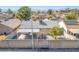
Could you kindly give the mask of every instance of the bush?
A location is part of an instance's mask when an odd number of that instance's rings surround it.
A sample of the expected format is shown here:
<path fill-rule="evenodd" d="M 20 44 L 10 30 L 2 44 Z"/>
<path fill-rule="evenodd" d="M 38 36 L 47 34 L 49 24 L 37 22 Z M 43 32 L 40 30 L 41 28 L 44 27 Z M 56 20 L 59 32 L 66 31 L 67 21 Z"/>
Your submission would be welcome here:
<path fill-rule="evenodd" d="M 70 20 L 72 20 L 77 19 L 77 15 L 73 14 L 69 14 L 71 15 L 67 15 L 66 18 Z"/>

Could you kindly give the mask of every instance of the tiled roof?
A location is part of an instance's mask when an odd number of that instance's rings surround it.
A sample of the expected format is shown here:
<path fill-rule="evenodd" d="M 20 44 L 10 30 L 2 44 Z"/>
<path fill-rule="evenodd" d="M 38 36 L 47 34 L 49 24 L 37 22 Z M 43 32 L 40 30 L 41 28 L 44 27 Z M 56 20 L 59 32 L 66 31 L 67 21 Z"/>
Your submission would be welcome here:
<path fill-rule="evenodd" d="M 10 28 L 15 29 L 17 27 L 21 24 L 21 21 L 17 19 L 9 19 L 11 20 L 1 22 L 1 24 L 9 27 Z"/>
<path fill-rule="evenodd" d="M 68 29 L 79 29 L 79 25 L 66 25 Z"/>

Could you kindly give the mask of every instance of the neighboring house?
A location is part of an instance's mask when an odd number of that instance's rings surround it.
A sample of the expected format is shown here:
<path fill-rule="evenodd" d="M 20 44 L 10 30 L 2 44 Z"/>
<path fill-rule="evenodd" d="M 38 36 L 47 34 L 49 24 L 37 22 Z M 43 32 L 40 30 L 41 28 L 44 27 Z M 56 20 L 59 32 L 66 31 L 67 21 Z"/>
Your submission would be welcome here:
<path fill-rule="evenodd" d="M 79 22 L 76 20 L 72 20 L 65 22 L 68 29 L 68 32 L 73 35 L 79 35 Z"/>
<path fill-rule="evenodd" d="M 2 21 L 0 24 L 0 34 L 4 34 L 5 32 L 8 33 L 12 32 L 14 30 L 18 27 L 20 26 L 21 22 L 20 20 L 16 19 L 10 19 L 6 21 Z"/>
<path fill-rule="evenodd" d="M 12 18 L 13 14 L 10 14 L 6 12 L 1 12 L 0 15 L 0 21 L 5 21 Z"/>
<path fill-rule="evenodd" d="M 46 14 L 42 12 L 41 14 L 40 12 L 40 19 L 45 19 L 46 18 Z"/>

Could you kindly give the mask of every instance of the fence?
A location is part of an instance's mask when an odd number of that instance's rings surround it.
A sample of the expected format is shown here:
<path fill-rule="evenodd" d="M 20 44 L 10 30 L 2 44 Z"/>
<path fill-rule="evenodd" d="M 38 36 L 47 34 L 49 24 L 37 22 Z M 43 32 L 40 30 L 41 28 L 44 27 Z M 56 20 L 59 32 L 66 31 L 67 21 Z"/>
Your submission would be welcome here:
<path fill-rule="evenodd" d="M 13 40 L 9 39 L 9 40 L 0 41 L 0 48 L 30 48 L 34 47 L 35 48 L 39 48 L 47 46 L 49 48 L 79 48 L 79 40 L 34 40 L 33 44 L 31 39 L 21 40 L 15 40 L 17 39 Z"/>

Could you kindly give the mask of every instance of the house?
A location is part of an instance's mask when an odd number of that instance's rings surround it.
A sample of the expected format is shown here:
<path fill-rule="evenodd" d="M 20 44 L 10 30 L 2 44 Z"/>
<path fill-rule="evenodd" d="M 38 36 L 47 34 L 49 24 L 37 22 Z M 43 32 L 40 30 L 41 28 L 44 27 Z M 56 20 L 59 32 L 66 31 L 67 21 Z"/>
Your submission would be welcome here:
<path fill-rule="evenodd" d="M 43 19 L 45 20 L 35 21 L 31 21 L 33 20 L 27 21 L 22 21 L 22 23 L 18 30 L 17 31 L 18 36 L 22 35 L 20 34 L 25 34 L 28 38 L 28 35 L 32 35 L 32 33 L 35 37 L 35 35 L 39 37 L 41 36 L 46 37 L 48 35 L 49 29 L 55 26 L 59 26 L 59 27 L 64 29 L 64 32 L 68 31 L 67 30 L 63 22 L 63 21 L 58 20 L 60 21 L 57 20 L 53 20 Z"/>
<path fill-rule="evenodd" d="M 39 17 L 40 15 L 40 19 L 45 19 L 46 17 L 46 12 L 45 11 L 41 11 Z"/>
<path fill-rule="evenodd" d="M 16 19 L 7 19 L 9 20 L 0 22 L 0 34 L 2 34 L 7 33 L 7 34 L 12 32 L 12 31 L 16 29 L 20 26 L 21 22 L 20 20 Z"/>
<path fill-rule="evenodd" d="M 5 12 L 0 12 L 0 22 L 10 19 L 13 17 L 13 14 L 12 14 Z"/>
<path fill-rule="evenodd" d="M 68 30 L 68 33 L 72 35 L 79 35 L 79 21 L 77 20 L 68 20 L 66 21 L 65 22 L 66 26 Z"/>

